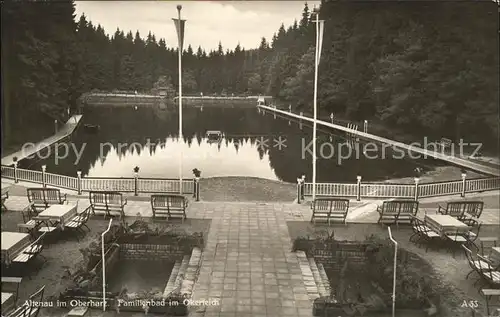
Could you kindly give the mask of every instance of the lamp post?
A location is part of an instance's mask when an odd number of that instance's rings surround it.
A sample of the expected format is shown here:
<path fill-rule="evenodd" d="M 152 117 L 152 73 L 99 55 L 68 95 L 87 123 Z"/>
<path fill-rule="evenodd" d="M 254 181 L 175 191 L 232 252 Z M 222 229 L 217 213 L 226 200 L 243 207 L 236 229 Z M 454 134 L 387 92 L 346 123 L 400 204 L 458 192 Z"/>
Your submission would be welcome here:
<path fill-rule="evenodd" d="M 317 158 L 316 154 L 317 122 L 317 101 L 318 79 L 318 69 L 320 57 L 322 41 L 323 29 L 323 21 L 319 21 L 319 10 L 315 8 L 313 11 L 316 16 L 315 23 L 316 21 L 316 35 L 315 58 L 315 65 L 314 88 L 314 100 L 313 105 L 314 109 L 313 113 L 313 162 L 312 181 L 313 185 L 312 192 L 312 198 L 314 202 L 316 193 L 316 187 L 315 189 L 316 181 L 316 164 Z"/>
<path fill-rule="evenodd" d="M 175 24 L 178 37 L 178 64 L 179 94 L 178 98 L 179 106 L 179 138 L 181 142 L 183 142 L 182 123 L 182 56 L 183 44 L 184 30 L 185 20 L 181 20 L 181 12 L 182 6 L 177 4 L 178 19 L 173 19 Z M 182 147 L 180 152 L 179 167 L 179 191 L 182 195 L 182 185 L 183 181 L 182 172 L 182 162 L 183 158 Z"/>
<path fill-rule="evenodd" d="M 394 243 L 394 257 L 393 276 L 393 283 L 392 302 L 392 317 L 396 316 L 395 315 L 396 292 L 396 279 L 397 259 L 397 248 L 398 244 L 397 242 L 392 236 L 391 228 L 389 226 L 388 228 L 388 232 L 390 240 Z"/>

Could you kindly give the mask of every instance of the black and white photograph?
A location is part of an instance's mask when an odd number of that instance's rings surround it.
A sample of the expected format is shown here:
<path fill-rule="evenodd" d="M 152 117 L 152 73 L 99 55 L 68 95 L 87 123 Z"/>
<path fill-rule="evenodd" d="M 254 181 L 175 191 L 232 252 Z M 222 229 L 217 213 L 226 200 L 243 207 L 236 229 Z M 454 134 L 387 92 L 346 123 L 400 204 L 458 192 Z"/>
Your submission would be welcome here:
<path fill-rule="evenodd" d="M 423 0 L 143 1 L 8 0 L 1 2 L 1 317 L 137 317 L 141 316 L 246 317 L 500 317 L 500 4 L 494 0 Z"/>

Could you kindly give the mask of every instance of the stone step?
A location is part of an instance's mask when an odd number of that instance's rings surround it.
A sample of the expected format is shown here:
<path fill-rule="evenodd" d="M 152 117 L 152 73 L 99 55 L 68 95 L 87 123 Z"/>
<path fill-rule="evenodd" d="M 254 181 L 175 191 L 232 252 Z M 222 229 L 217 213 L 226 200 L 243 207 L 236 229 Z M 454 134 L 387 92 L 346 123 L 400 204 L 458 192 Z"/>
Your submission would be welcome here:
<path fill-rule="evenodd" d="M 201 249 L 197 248 L 193 248 L 191 256 L 185 273 L 185 275 L 180 288 L 180 292 L 187 298 L 191 297 L 194 285 L 198 276 L 202 254 Z"/>
<path fill-rule="evenodd" d="M 321 263 L 317 263 L 317 266 L 320 277 L 327 294 L 329 294 L 326 296 L 330 296 L 331 292 L 332 292 L 330 282 L 326 272 L 323 265 Z"/>
<path fill-rule="evenodd" d="M 310 257 L 308 260 L 311 271 L 315 282 L 317 286 L 318 292 L 321 297 L 326 296 L 328 296 L 326 289 L 324 285 L 314 258 Z"/>
<path fill-rule="evenodd" d="M 297 251 L 296 254 L 298 261 L 302 274 L 302 278 L 306 288 L 309 297 L 311 301 L 319 297 L 318 287 L 314 279 L 313 273 L 312 273 L 310 265 L 306 255 L 303 251 Z"/>
<path fill-rule="evenodd" d="M 179 271 L 179 272 L 175 281 L 174 288 L 173 292 L 180 291 L 183 279 L 185 278 L 185 274 L 189 264 L 190 257 L 189 255 L 185 255 L 183 258 Z"/>
<path fill-rule="evenodd" d="M 175 281 L 177 277 L 181 265 L 181 261 L 176 261 L 173 267 L 167 283 L 163 293 L 164 297 L 168 296 L 168 295 L 174 288 Z"/>

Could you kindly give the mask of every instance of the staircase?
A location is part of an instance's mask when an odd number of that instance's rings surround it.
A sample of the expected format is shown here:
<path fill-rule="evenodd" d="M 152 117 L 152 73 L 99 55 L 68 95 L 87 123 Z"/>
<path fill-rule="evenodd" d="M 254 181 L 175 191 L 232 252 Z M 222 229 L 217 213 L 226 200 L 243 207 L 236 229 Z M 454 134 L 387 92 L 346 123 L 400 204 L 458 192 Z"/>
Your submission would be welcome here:
<path fill-rule="evenodd" d="M 191 255 L 187 255 L 183 257 L 182 261 L 176 261 L 173 268 L 170 276 L 163 293 L 163 297 L 165 298 L 171 295 L 171 294 L 179 292 L 180 294 L 184 294 L 189 297 L 191 296 L 193 287 L 198 274 L 201 259 L 202 251 L 198 248 L 193 248 Z"/>
<path fill-rule="evenodd" d="M 318 266 L 313 258 L 307 258 L 306 254 L 302 251 L 297 251 L 296 254 L 302 274 L 302 277 L 310 300 L 313 300 L 319 297 L 330 296 L 330 287 L 329 280 L 323 267 L 320 263 Z"/>

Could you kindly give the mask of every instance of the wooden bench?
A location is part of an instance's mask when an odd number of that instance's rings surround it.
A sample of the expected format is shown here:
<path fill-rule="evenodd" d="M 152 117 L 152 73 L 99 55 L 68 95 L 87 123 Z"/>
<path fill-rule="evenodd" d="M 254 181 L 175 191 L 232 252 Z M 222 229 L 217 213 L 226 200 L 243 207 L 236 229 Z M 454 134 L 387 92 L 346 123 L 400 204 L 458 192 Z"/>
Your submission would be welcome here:
<path fill-rule="evenodd" d="M 156 194 L 151 196 L 151 205 L 153 213 L 153 218 L 156 218 L 156 214 L 162 215 L 166 215 L 169 219 L 174 218 L 178 218 L 180 217 L 182 221 L 187 218 L 186 213 L 186 209 L 188 206 L 188 200 L 183 195 L 167 194 Z"/>
<path fill-rule="evenodd" d="M 482 213 L 484 206 L 484 202 L 480 201 L 455 201 L 453 202 L 448 202 L 446 207 L 438 206 L 438 213 L 445 215 L 449 215 L 461 221 L 466 222 L 471 219 L 478 219 Z"/>
<path fill-rule="evenodd" d="M 447 138 L 444 138 L 444 137 L 440 139 L 439 143 L 441 146 L 443 151 L 445 150 L 453 144 L 451 143 L 453 143 L 451 139 Z"/>
<path fill-rule="evenodd" d="M 394 224 L 398 225 L 401 223 L 407 224 L 411 224 L 418 211 L 418 201 L 410 200 L 394 200 L 390 201 L 384 201 L 382 206 L 378 207 L 377 211 L 379 215 L 378 223 L 387 224 Z"/>
<path fill-rule="evenodd" d="M 486 303 L 487 315 L 490 316 L 490 306 L 489 306 L 491 298 L 494 297 L 500 298 L 500 289 L 481 289 L 481 292 L 482 294 L 485 298 Z"/>
<path fill-rule="evenodd" d="M 32 207 L 36 213 L 38 213 L 47 208 L 51 205 L 58 204 L 63 204 L 66 200 L 66 194 L 62 195 L 59 189 L 55 188 L 27 188 L 27 194 L 29 202 L 32 203 Z"/>
<path fill-rule="evenodd" d="M 108 216 L 112 217 L 111 212 L 119 212 L 120 220 L 125 218 L 124 207 L 127 203 L 127 199 L 122 197 L 124 196 L 118 192 L 108 192 L 96 191 L 92 191 L 88 193 L 93 215 L 96 210 L 105 212 L 104 217 Z"/>
<path fill-rule="evenodd" d="M 313 201 L 311 206 L 312 212 L 311 222 L 316 223 L 317 220 L 327 222 L 329 226 L 331 222 L 339 222 L 345 224 L 345 220 L 348 212 L 349 206 L 349 199 L 335 198 L 318 198 Z"/>

